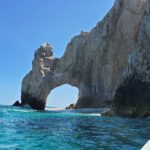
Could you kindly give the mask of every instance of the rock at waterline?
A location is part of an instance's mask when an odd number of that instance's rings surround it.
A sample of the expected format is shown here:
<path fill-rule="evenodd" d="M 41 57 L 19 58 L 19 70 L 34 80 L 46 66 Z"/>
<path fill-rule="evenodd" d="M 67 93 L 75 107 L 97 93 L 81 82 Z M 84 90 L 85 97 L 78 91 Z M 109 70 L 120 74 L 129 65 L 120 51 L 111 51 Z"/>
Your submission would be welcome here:
<path fill-rule="evenodd" d="M 150 29 L 150 14 L 146 13 L 143 17 L 143 20 L 141 21 L 139 33 L 137 44 L 135 45 L 134 50 L 133 52 L 129 54 L 127 67 L 124 72 L 124 77 L 122 82 L 117 88 L 114 98 L 114 110 L 117 115 L 132 117 L 145 117 L 150 116 Z"/>
<path fill-rule="evenodd" d="M 71 104 L 64 109 L 76 109 L 76 104 Z"/>
<path fill-rule="evenodd" d="M 22 106 L 22 105 L 18 100 L 14 102 L 16 103 L 13 104 L 13 106 Z"/>

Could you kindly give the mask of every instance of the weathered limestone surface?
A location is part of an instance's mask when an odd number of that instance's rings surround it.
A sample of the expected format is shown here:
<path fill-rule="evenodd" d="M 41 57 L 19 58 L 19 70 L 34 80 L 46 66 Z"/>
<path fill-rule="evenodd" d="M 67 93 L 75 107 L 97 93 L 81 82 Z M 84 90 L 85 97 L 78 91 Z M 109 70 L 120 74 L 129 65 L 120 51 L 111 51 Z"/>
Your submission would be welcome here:
<path fill-rule="evenodd" d="M 134 117 L 142 117 L 149 116 L 150 114 L 150 11 L 150 7 L 146 9 L 146 10 L 141 23 L 139 35 L 138 40 L 138 42 L 135 47 L 133 52 L 129 55 L 128 64 L 128 66 L 124 74 L 124 80 L 118 88 L 115 95 L 114 104 L 114 110 L 115 110 L 117 114 Z"/>
<path fill-rule="evenodd" d="M 22 94 L 21 99 L 23 104 L 28 104 L 36 109 L 44 109 L 46 102 L 47 97 L 52 90 L 57 87 L 61 85 L 66 83 L 76 87 L 79 89 L 79 96 L 76 105 L 77 108 L 90 107 L 99 107 L 108 105 L 113 99 L 116 88 L 120 84 L 123 79 L 123 72 L 127 66 L 127 58 L 129 53 L 134 50 L 135 45 L 137 42 L 141 24 L 146 7 L 147 0 L 116 0 L 114 6 L 104 18 L 103 20 L 97 23 L 96 27 L 89 32 L 83 32 L 79 35 L 74 37 L 69 43 L 66 48 L 64 55 L 60 59 L 54 58 L 51 54 L 52 49 L 50 45 L 46 44 L 41 46 L 35 53 L 32 70 L 27 74 L 23 80 L 22 85 Z"/>

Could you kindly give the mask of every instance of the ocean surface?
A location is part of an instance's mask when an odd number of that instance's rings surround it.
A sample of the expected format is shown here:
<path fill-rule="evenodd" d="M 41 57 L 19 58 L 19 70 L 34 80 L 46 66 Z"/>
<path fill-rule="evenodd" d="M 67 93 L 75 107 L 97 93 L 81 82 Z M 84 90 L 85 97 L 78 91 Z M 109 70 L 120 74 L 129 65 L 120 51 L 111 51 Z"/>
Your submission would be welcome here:
<path fill-rule="evenodd" d="M 150 118 L 137 119 L 114 117 L 101 117 L 99 113 L 95 113 L 94 111 L 87 111 L 55 110 L 50 110 L 43 112 L 36 111 L 31 109 L 24 108 L 20 108 L 8 106 L 0 106 L 0 150 L 63 150 L 140 150 L 143 145 L 150 139 Z"/>

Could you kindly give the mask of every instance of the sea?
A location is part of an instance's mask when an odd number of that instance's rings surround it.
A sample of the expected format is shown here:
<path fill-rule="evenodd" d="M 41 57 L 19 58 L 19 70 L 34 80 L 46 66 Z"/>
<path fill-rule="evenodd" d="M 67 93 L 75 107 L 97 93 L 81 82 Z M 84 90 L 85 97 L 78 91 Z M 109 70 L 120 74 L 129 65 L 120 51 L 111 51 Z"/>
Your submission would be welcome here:
<path fill-rule="evenodd" d="M 47 108 L 46 111 L 38 111 L 28 108 L 23 108 L 8 106 L 0 106 L 0 150 L 140 150 L 145 143 L 150 139 L 150 118 L 134 118 L 112 117 L 107 117 L 101 116 L 101 110 L 92 110 L 88 109 L 74 110 L 70 110 L 56 109 Z"/>

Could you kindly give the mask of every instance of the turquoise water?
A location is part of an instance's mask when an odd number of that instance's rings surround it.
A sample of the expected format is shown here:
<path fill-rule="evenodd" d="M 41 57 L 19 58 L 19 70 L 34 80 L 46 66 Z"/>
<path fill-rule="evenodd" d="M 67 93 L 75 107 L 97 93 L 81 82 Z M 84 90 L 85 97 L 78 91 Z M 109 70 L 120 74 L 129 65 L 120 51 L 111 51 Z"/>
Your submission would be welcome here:
<path fill-rule="evenodd" d="M 84 114 L 72 111 L 52 111 L 40 112 L 29 109 L 12 107 L 8 106 L 0 106 L 0 150 L 47 150 L 45 149 L 52 150 L 139 150 L 147 141 L 150 137 L 150 119 L 134 119 L 114 117 L 101 117 L 96 114 Z"/>

